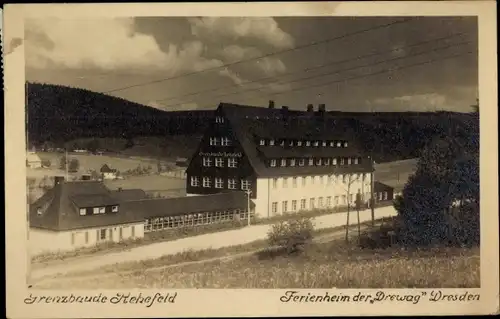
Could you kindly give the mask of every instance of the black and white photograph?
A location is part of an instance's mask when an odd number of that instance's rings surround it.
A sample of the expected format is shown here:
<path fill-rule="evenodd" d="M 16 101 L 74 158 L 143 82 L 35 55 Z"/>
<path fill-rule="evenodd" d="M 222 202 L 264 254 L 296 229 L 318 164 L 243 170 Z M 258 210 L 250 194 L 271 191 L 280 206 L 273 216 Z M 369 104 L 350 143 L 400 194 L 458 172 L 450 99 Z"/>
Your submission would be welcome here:
<path fill-rule="evenodd" d="M 366 305 L 393 299 L 382 289 L 434 289 L 426 298 L 436 302 L 448 298 L 440 289 L 473 289 L 453 297 L 479 303 L 482 278 L 480 249 L 484 243 L 480 213 L 483 183 L 480 177 L 480 139 L 495 131 L 480 131 L 480 113 L 487 108 L 497 108 L 480 100 L 479 43 L 479 17 L 474 15 L 286 16 L 275 14 L 221 16 L 166 16 L 154 15 L 69 18 L 55 15 L 24 18 L 24 38 L 11 38 L 9 50 L 24 50 L 25 160 L 16 159 L 26 172 L 25 214 L 27 267 L 25 288 L 40 295 L 45 291 L 160 289 L 150 303 L 175 303 L 185 289 L 281 289 L 281 303 L 302 300 L 308 293 L 300 289 L 378 289 L 378 293 L 366 297 Z M 408 304 L 417 304 L 424 294 L 400 297 Z M 38 303 L 33 292 L 25 303 Z"/>

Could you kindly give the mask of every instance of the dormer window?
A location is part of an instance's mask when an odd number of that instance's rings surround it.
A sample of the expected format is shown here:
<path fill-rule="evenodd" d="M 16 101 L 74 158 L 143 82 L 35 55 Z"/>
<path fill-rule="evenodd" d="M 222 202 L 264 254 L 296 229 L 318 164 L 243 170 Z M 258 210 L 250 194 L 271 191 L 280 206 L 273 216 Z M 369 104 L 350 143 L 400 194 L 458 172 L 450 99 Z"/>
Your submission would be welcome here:
<path fill-rule="evenodd" d="M 296 162 L 296 160 L 295 159 L 291 159 L 290 162 L 290 166 L 295 166 Z"/>
<path fill-rule="evenodd" d="M 270 146 L 274 146 L 275 145 L 275 141 L 274 140 L 270 140 L 269 143 Z"/>
<path fill-rule="evenodd" d="M 294 143 L 292 139 L 289 143 L 289 146 L 294 146 Z"/>
<path fill-rule="evenodd" d="M 305 164 L 305 160 L 303 159 L 299 159 L 299 166 L 304 166 Z"/>
<path fill-rule="evenodd" d="M 272 159 L 271 161 L 270 159 L 270 166 L 272 167 L 276 167 L 276 160 Z"/>
<path fill-rule="evenodd" d="M 42 208 L 38 207 L 40 208 L 37 208 L 37 215 L 39 215 L 39 216 L 43 214 Z"/>
<path fill-rule="evenodd" d="M 337 165 L 337 158 L 333 158 L 332 161 L 332 165 Z"/>
<path fill-rule="evenodd" d="M 324 164 L 325 166 L 329 166 L 330 164 L 330 159 L 328 158 L 324 160 Z"/>
<path fill-rule="evenodd" d="M 316 160 L 316 164 L 319 166 L 320 166 L 322 162 L 321 158 L 319 158 Z"/>
<path fill-rule="evenodd" d="M 324 147 L 328 144 L 324 141 L 322 143 L 323 148 Z"/>
<path fill-rule="evenodd" d="M 346 148 L 348 147 L 348 144 L 346 140 L 343 144 L 343 147 Z"/>
<path fill-rule="evenodd" d="M 104 214 L 105 212 L 105 207 L 99 207 L 99 214 Z"/>
<path fill-rule="evenodd" d="M 335 145 L 336 144 L 332 141 L 329 143 L 330 147 L 334 147 Z"/>
<path fill-rule="evenodd" d="M 315 147 L 318 147 L 319 146 L 319 142 L 317 141 L 315 141 L 314 144 Z"/>
<path fill-rule="evenodd" d="M 354 157 L 354 164 L 356 165 L 360 164 L 360 158 L 356 157 L 355 159 Z"/>
<path fill-rule="evenodd" d="M 297 146 L 302 146 L 302 141 L 297 141 Z"/>
<path fill-rule="evenodd" d="M 310 146 L 311 144 L 311 142 L 310 141 L 306 141 L 306 146 Z"/>
<path fill-rule="evenodd" d="M 93 210 L 93 214 L 95 215 L 99 214 L 99 208 L 98 207 L 94 207 Z"/>
<path fill-rule="evenodd" d="M 309 160 L 309 164 L 308 162 L 309 166 L 313 166 L 314 165 L 314 161 L 311 157 Z"/>
<path fill-rule="evenodd" d="M 345 165 L 345 159 L 344 158 L 340 158 L 340 165 Z"/>
<path fill-rule="evenodd" d="M 86 208 L 80 208 L 79 211 L 80 216 L 82 216 L 86 215 Z"/>
<path fill-rule="evenodd" d="M 342 143 L 339 141 L 337 141 L 336 145 L 337 143 L 337 147 L 342 147 Z"/>
<path fill-rule="evenodd" d="M 118 213 L 118 206 L 116 205 L 114 206 L 112 206 L 112 212 L 116 213 L 117 211 Z"/>
<path fill-rule="evenodd" d="M 280 144 L 280 146 L 284 146 L 285 142 L 283 139 Z"/>
<path fill-rule="evenodd" d="M 282 167 L 286 166 L 286 159 L 282 159 L 281 161 L 281 165 Z"/>
<path fill-rule="evenodd" d="M 265 145 L 265 140 L 263 139 L 260 140 L 260 145 L 263 146 Z"/>
<path fill-rule="evenodd" d="M 350 165 L 352 164 L 352 161 L 350 157 L 347 159 L 347 164 Z"/>

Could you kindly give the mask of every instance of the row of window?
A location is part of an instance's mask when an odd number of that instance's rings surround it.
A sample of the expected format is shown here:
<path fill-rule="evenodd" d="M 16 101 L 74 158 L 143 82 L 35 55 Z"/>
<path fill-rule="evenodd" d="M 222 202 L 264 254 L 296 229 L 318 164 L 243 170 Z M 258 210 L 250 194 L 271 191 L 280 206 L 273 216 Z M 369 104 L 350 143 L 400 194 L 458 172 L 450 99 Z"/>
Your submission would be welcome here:
<path fill-rule="evenodd" d="M 94 207 L 90 208 L 80 208 L 79 210 L 79 214 L 82 216 L 86 215 L 90 215 L 105 214 L 106 212 L 106 207 Z M 111 212 L 115 213 L 118 212 L 118 206 L 116 205 L 112 206 L 111 207 Z"/>
<path fill-rule="evenodd" d="M 356 198 L 356 194 L 350 194 L 349 196 L 345 195 L 332 197 L 332 196 L 314 198 L 310 198 L 308 202 L 306 198 L 299 199 L 300 201 L 296 200 L 286 201 L 281 201 L 281 207 L 278 206 L 278 202 L 272 202 L 272 213 L 278 213 L 296 212 L 300 210 L 312 210 L 317 209 L 332 208 L 338 206 L 343 206 L 348 204 L 354 204 Z M 361 198 L 362 202 L 366 202 L 370 197 L 370 192 L 365 194 L 361 194 Z M 281 208 L 280 212 L 277 210 Z"/>
<path fill-rule="evenodd" d="M 202 183 L 201 186 L 205 188 L 212 188 L 212 185 L 215 185 L 215 188 L 222 189 L 227 185 L 227 189 L 232 189 L 236 190 L 238 187 L 242 190 L 246 190 L 250 189 L 250 181 L 245 179 L 238 180 L 235 178 L 229 178 L 226 183 L 223 178 L 217 177 L 214 178 L 205 176 L 201 178 Z M 190 185 L 194 187 L 200 187 L 200 177 L 196 176 L 191 176 L 190 181 Z M 238 184 L 239 181 L 239 186 Z"/>
<path fill-rule="evenodd" d="M 229 138 L 225 137 L 220 137 L 222 138 L 216 137 L 210 137 L 209 140 L 210 145 L 215 146 L 229 146 L 231 145 L 231 141 Z"/>
<path fill-rule="evenodd" d="M 202 165 L 205 167 L 211 167 L 213 163 L 214 165 L 215 163 L 215 167 L 225 167 L 225 162 L 224 158 L 220 157 L 215 157 L 215 161 L 210 157 L 203 157 L 202 161 Z M 236 168 L 237 166 L 237 158 L 228 158 L 227 161 L 227 167 L 232 168 Z"/>
<path fill-rule="evenodd" d="M 273 178 L 272 185 L 273 188 L 278 188 L 278 183 L 283 188 L 287 188 L 291 184 L 294 189 L 300 185 L 304 187 L 308 185 L 321 184 L 327 184 L 325 185 L 333 184 L 337 181 L 341 181 L 344 183 L 352 183 L 358 181 L 366 182 L 369 174 L 365 173 L 359 174 L 355 173 L 353 174 L 346 174 L 315 176 L 295 177 Z"/>
<path fill-rule="evenodd" d="M 113 239 L 113 233 L 114 229 L 112 228 L 104 228 L 102 229 L 97 229 L 96 232 L 96 242 L 104 241 Z M 124 236 L 123 235 L 124 228 L 128 228 L 126 227 L 119 227 L 118 230 L 118 236 L 119 240 L 123 240 Z M 89 231 L 85 231 L 84 236 L 85 244 L 89 244 Z M 71 245 L 75 245 L 76 237 L 76 233 L 72 233 L 71 236 Z M 135 227 L 130 225 L 131 229 L 131 238 L 135 237 Z"/>
<path fill-rule="evenodd" d="M 144 228 L 145 232 L 158 231 L 168 229 L 187 227 L 206 225 L 221 222 L 231 221 L 238 217 L 241 219 L 247 218 L 247 213 L 243 210 L 232 210 L 228 211 L 208 212 L 175 216 L 159 217 L 146 219 Z"/>
<path fill-rule="evenodd" d="M 334 166 L 339 165 L 343 166 L 344 165 L 356 165 L 361 164 L 361 157 L 340 157 L 336 158 L 307 158 L 307 162 L 305 158 L 294 159 L 296 158 L 288 159 L 281 159 L 279 162 L 279 167 L 285 167 L 290 166 L 288 167 L 301 166 L 316 166 L 328 166 L 332 165 Z M 269 162 L 270 167 L 276 167 L 278 163 L 278 160 L 272 158 Z"/>
<path fill-rule="evenodd" d="M 325 147 L 348 148 L 348 142 L 341 140 L 328 141 L 310 140 L 287 140 L 283 139 L 279 140 L 269 139 L 260 139 L 259 144 L 261 146 L 273 146 L 277 145 L 282 146 L 288 146 L 295 147 L 293 146 L 302 147 L 302 146 L 309 147 Z"/>

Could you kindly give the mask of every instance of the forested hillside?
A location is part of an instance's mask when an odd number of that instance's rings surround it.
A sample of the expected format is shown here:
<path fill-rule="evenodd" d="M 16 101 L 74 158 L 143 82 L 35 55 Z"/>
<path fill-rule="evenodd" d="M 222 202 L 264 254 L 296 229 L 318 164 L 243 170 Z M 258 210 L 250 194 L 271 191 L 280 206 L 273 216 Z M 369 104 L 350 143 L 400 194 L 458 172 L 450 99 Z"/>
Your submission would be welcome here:
<path fill-rule="evenodd" d="M 27 101 L 28 133 L 30 144 L 40 144 L 47 141 L 61 145 L 65 142 L 83 138 L 117 138 L 132 139 L 147 136 L 166 137 L 176 135 L 198 136 L 203 133 L 209 118 L 213 117 L 212 111 L 201 111 L 167 112 L 118 98 L 82 89 L 53 85 L 29 83 L 27 87 Z M 381 162 L 418 157 L 423 147 L 436 138 L 452 135 L 459 137 L 467 135 L 472 122 L 478 122 L 478 117 L 473 113 L 468 114 L 448 112 L 418 113 L 410 112 L 373 113 L 343 112 L 329 112 L 338 118 L 337 125 L 350 125 L 366 152 L 371 152 L 377 161 Z M 191 146 L 190 140 L 185 143 Z"/>

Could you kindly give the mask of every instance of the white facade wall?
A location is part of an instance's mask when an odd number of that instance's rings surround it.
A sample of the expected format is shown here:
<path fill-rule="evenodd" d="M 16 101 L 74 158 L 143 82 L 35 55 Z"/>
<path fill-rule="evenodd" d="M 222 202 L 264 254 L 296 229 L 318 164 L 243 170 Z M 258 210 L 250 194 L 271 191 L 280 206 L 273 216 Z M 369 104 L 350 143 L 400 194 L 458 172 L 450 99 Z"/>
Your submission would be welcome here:
<path fill-rule="evenodd" d="M 106 172 L 104 173 L 103 174 L 103 178 L 106 179 L 116 179 L 116 173 L 112 172 Z"/>
<path fill-rule="evenodd" d="M 102 243 L 111 241 L 118 242 L 130 239 L 144 237 L 144 223 L 139 223 L 92 228 L 81 229 L 68 231 L 53 231 L 34 228 L 30 228 L 29 235 L 30 254 L 34 255 L 47 252 L 68 251 L 84 247 L 90 247 Z M 105 239 L 101 239 L 101 230 L 105 229 Z M 120 229 L 122 229 L 122 235 L 120 239 Z"/>
<path fill-rule="evenodd" d="M 287 212 L 346 206 L 348 200 L 353 204 L 359 190 L 365 203 L 369 200 L 371 188 L 371 175 L 365 172 L 363 180 L 363 174 L 339 175 L 325 175 L 305 176 L 270 178 L 257 178 L 257 196 L 253 201 L 256 206 L 255 209 L 256 216 L 263 218 L 272 217 L 283 213 L 285 208 Z M 311 207 L 311 198 L 314 202 L 314 207 Z M 305 200 L 305 207 L 302 207 L 302 200 Z M 273 203 L 275 203 L 276 211 L 273 210 Z M 295 201 L 296 208 L 293 207 L 293 201 Z M 328 203 L 328 197 L 330 197 L 330 203 Z M 322 202 L 320 207 L 320 198 Z"/>

